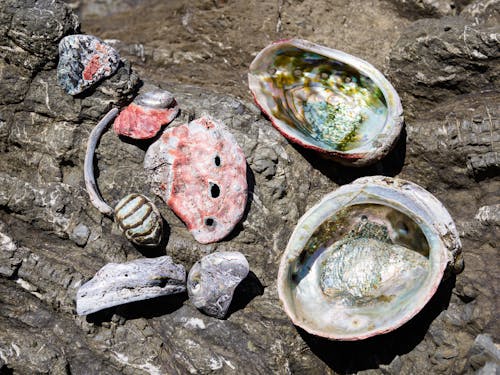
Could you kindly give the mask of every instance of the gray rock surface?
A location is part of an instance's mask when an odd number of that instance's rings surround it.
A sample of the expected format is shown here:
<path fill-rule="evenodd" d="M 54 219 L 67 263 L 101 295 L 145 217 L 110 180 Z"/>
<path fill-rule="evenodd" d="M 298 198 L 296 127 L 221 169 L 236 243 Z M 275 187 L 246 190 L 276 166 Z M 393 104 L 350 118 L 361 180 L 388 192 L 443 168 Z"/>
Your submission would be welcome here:
<path fill-rule="evenodd" d="M 51 68 L 55 65 L 57 59 L 58 41 L 66 35 L 75 33 L 79 28 L 79 20 L 63 2 L 48 0 L 28 0 L 24 1 L 10 0 L 4 0 L 0 9 L 0 57 L 16 67 L 25 69 L 29 72 L 36 71 L 44 67 Z"/>
<path fill-rule="evenodd" d="M 497 26 L 500 22 L 500 2 L 497 0 L 476 0 L 467 5 L 462 11 L 460 15 L 471 20 L 477 24 L 485 24 L 491 26 Z"/>
<path fill-rule="evenodd" d="M 393 81 L 397 90 L 402 93 L 403 100 L 409 101 L 408 94 L 419 99 L 419 105 L 426 104 L 433 105 L 437 102 L 443 102 L 452 96 L 481 91 L 494 90 L 498 87 L 500 71 L 500 41 L 498 25 L 490 26 L 483 24 L 478 24 L 461 17 L 446 17 L 441 19 L 424 19 L 414 22 L 402 35 L 392 50 L 390 58 L 390 71 L 389 76 Z"/>
<path fill-rule="evenodd" d="M 490 373 L 494 369 L 498 369 L 500 366 L 500 349 L 499 345 L 494 343 L 489 335 L 485 334 L 481 334 L 476 337 L 468 355 L 468 363 L 471 368 L 485 374 Z"/>
<path fill-rule="evenodd" d="M 421 17 L 439 17 L 449 15 L 454 15 L 456 11 L 456 5 L 457 1 L 451 0 L 391 0 L 391 2 L 402 15 L 413 19 Z"/>
<path fill-rule="evenodd" d="M 106 308 L 128 303 L 182 292 L 186 291 L 186 271 L 182 265 L 174 264 L 170 256 L 161 256 L 163 257 L 139 259 L 123 263 L 108 263 L 98 271 L 94 277 L 79 288 L 76 297 L 76 310 L 79 315 L 87 315 Z"/>
<path fill-rule="evenodd" d="M 86 318 L 75 315 L 76 290 L 108 262 L 121 263 L 145 257 L 124 238 L 110 219 L 101 216 L 89 202 L 84 188 L 83 165 L 86 138 L 99 119 L 114 105 L 129 104 L 138 88 L 139 79 L 127 61 L 114 75 L 81 97 L 73 98 L 58 87 L 56 80 L 57 40 L 40 55 L 16 46 L 8 32 L 14 12 L 34 6 L 34 1 L 7 0 L 0 3 L 0 271 L 0 372 L 20 374 L 42 373 L 103 374 L 267 373 L 300 374 L 348 373 L 381 374 L 463 374 L 493 369 L 493 359 L 474 363 L 471 351 L 479 335 L 489 335 L 493 344 L 500 341 L 497 319 L 499 223 L 491 212 L 488 219 L 475 218 L 482 206 L 497 210 L 499 185 L 497 161 L 493 158 L 498 130 L 498 89 L 483 82 L 494 82 L 497 59 L 485 24 L 453 18 L 459 26 L 448 38 L 444 30 L 449 19 L 420 20 L 406 28 L 409 21 L 387 12 L 382 1 L 374 1 L 372 7 L 356 1 L 319 4 L 311 0 L 284 3 L 279 20 L 276 4 L 248 2 L 197 2 L 168 14 L 177 21 L 165 25 L 165 15 L 156 8 L 146 19 L 152 26 L 142 35 L 129 32 L 134 24 L 121 21 L 127 28 L 122 34 L 155 41 L 158 45 L 145 45 L 152 51 L 164 50 L 172 71 L 154 83 L 174 93 L 183 113 L 177 124 L 207 112 L 225 122 L 245 152 L 249 168 L 250 197 L 244 219 L 226 241 L 208 245 L 197 244 L 180 220 L 158 198 L 155 202 L 169 224 L 168 241 L 154 255 L 168 255 L 188 268 L 203 256 L 216 251 L 239 251 L 246 256 L 254 271 L 239 286 L 227 321 L 208 317 L 186 302 L 183 293 L 111 308 Z M 443 283 L 424 311 L 395 332 L 361 342 L 327 342 L 295 329 L 280 307 L 275 284 L 280 256 L 299 217 L 329 191 L 360 176 L 371 174 L 395 175 L 416 182 L 437 196 L 451 213 L 460 232 L 466 267 L 463 273 Z M 405 100 L 407 136 L 386 159 L 371 167 L 355 170 L 336 165 L 285 141 L 249 100 L 236 98 L 227 92 L 246 93 L 243 72 L 257 50 L 268 43 L 280 18 L 284 36 L 295 33 L 356 54 L 382 65 L 388 50 L 393 49 L 386 68 Z M 101 138 L 96 157 L 97 178 L 105 200 L 113 205 L 128 193 L 149 192 L 142 162 L 148 143 L 126 143 L 109 131 Z M 428 86 L 414 77 L 420 69 L 433 78 L 448 70 L 456 69 L 455 78 Z M 466 53 L 462 36 L 466 22 L 476 25 L 466 33 L 467 46 L 488 56 L 484 61 Z M 163 70 L 143 64 L 144 78 L 161 77 Z M 244 33 L 245 42 L 233 47 L 231 39 L 219 41 L 212 32 L 231 38 Z M 76 25 L 69 12 L 56 19 L 63 25 Z M 104 17 L 94 22 L 102 28 L 119 23 Z M 245 24 L 240 21 L 246 6 L 253 7 Z M 410 60 L 404 45 L 419 47 Z M 52 0 L 46 7 L 67 8 Z M 168 38 L 169 48 L 159 44 L 162 38 Z M 453 83 L 463 82 L 465 89 L 461 91 Z M 160 30 L 157 17 L 169 32 Z M 235 70 L 222 61 L 227 56 Z M 271 9 L 263 18 L 262 6 Z M 213 59 L 200 52 L 213 51 Z M 394 42 L 399 33 L 405 34 L 398 43 Z"/>

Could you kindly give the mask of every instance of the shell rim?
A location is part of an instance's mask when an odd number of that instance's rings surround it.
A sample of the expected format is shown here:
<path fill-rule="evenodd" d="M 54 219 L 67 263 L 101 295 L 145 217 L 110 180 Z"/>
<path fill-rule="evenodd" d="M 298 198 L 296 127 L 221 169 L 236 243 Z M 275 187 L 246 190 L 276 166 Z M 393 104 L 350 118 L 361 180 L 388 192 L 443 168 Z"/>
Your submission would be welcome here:
<path fill-rule="evenodd" d="M 329 156 L 336 161 L 342 164 L 358 167 L 374 163 L 388 154 L 394 147 L 401 133 L 404 121 L 402 105 L 399 96 L 394 88 L 384 75 L 371 64 L 362 59 L 342 51 L 323 46 L 301 39 L 292 38 L 275 41 L 260 51 L 250 65 L 248 75 L 248 82 L 254 101 L 259 108 L 269 119 L 274 127 L 286 138 L 302 147 L 316 151 Z M 304 138 L 297 137 L 286 124 L 282 125 L 258 99 L 260 92 L 257 87 L 259 79 L 253 72 L 256 64 L 268 51 L 274 51 L 278 46 L 289 45 L 329 57 L 351 66 L 355 63 L 354 68 L 373 80 L 382 92 L 386 101 L 388 111 L 384 129 L 389 128 L 389 132 L 385 133 L 384 142 L 372 151 L 362 152 L 344 152 L 336 150 L 328 150 L 313 144 Z"/>
<path fill-rule="evenodd" d="M 354 341 L 366 339 L 375 336 L 393 331 L 397 329 L 409 321 L 423 309 L 434 295 L 442 281 L 449 260 L 446 254 L 440 257 L 441 261 L 427 293 L 421 301 L 411 311 L 408 315 L 403 316 L 390 327 L 382 329 L 375 329 L 362 334 L 341 335 L 331 334 L 326 334 L 320 330 L 308 326 L 307 321 L 302 320 L 293 313 L 288 304 L 284 289 L 284 276 L 288 269 L 288 260 L 286 256 L 291 249 L 290 243 L 292 239 L 296 234 L 298 230 L 311 215 L 327 201 L 339 194 L 340 188 L 326 195 L 300 218 L 290 237 L 285 250 L 282 255 L 278 272 L 277 286 L 279 298 L 288 317 L 292 320 L 293 324 L 303 329 L 307 332 L 314 335 L 332 340 L 341 341 Z M 440 208 L 449 216 L 448 212 L 441 202 L 429 192 L 418 185 L 405 180 L 394 178 L 390 178 L 383 176 L 372 176 L 371 178 L 376 178 L 375 183 L 369 181 L 370 178 L 360 178 L 345 186 L 354 185 L 358 185 L 358 190 L 362 191 L 367 185 L 380 186 L 380 181 L 392 180 L 392 182 L 397 182 L 407 184 L 417 189 L 420 193 L 424 193 L 425 198 L 429 199 L 435 203 L 439 204 Z M 311 230 L 311 234 L 325 221 L 323 220 Z M 442 237 L 437 228 L 433 227 L 439 238 Z M 440 246 L 448 248 L 444 242 L 440 239 Z M 385 185 L 384 188 L 394 189 L 394 187 Z M 457 232 L 452 234 L 458 236 Z M 459 247 L 460 242 L 458 238 Z"/>

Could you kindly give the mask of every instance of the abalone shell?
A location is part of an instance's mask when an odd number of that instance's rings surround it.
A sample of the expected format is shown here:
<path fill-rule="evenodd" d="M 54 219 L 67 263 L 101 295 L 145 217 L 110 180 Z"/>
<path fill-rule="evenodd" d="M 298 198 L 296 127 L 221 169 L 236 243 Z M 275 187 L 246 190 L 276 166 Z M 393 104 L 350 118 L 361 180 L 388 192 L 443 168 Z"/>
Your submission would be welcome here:
<path fill-rule="evenodd" d="M 411 182 L 380 176 L 373 176 L 359 179 L 327 195 L 301 218 L 291 236 L 281 261 L 278 277 L 278 291 L 285 310 L 295 324 L 313 334 L 336 340 L 358 340 L 394 330 L 409 320 L 422 309 L 436 291 L 446 271 L 459 271 L 462 267 L 460 239 L 452 219 L 442 204 L 428 192 Z"/>
<path fill-rule="evenodd" d="M 374 67 L 366 61 L 343 52 L 325 47 L 304 40 L 292 39 L 273 43 L 258 54 L 250 66 L 249 75 L 249 86 L 258 105 L 280 132 L 291 141 L 327 155 L 340 163 L 355 166 L 361 166 L 376 162 L 389 152 L 398 138 L 403 124 L 402 107 L 398 95 L 387 79 Z"/>

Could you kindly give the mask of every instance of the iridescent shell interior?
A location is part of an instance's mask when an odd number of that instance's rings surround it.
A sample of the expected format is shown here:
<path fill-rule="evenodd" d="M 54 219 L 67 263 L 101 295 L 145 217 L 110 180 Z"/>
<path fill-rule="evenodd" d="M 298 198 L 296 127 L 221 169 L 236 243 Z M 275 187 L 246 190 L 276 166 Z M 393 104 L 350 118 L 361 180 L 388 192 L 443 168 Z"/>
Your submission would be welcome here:
<path fill-rule="evenodd" d="M 402 111 L 400 103 L 396 93 L 388 81 L 372 66 L 366 62 L 348 54 L 316 45 L 306 41 L 291 40 L 273 44 L 262 51 L 251 64 L 249 75 L 249 84 L 257 102 L 273 123 L 286 137 L 306 147 L 312 148 L 326 153 L 345 154 L 346 158 L 373 153 L 374 149 L 381 148 L 387 151 L 399 134 Z"/>
<path fill-rule="evenodd" d="M 438 201 L 432 198 L 440 207 L 433 216 L 433 211 L 417 200 L 419 192 L 415 195 L 375 185 L 354 184 L 329 195 L 304 215 L 291 237 L 281 263 L 278 279 L 278 290 L 286 311 L 295 324 L 316 335 L 339 340 L 357 340 L 393 330 L 414 316 L 430 299 L 439 285 L 449 258 L 449 254 L 442 237 L 433 227 L 434 222 L 450 218 Z"/>

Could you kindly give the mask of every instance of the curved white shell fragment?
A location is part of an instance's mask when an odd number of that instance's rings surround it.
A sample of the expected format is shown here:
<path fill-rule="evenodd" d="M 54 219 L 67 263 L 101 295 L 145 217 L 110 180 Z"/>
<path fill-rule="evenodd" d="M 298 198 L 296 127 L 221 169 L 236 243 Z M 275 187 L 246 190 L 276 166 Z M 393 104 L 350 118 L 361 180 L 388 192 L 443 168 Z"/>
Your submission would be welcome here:
<path fill-rule="evenodd" d="M 393 87 L 380 71 L 364 60 L 340 51 L 315 44 L 305 40 L 291 39 L 274 43 L 265 48 L 258 54 L 250 65 L 248 77 L 250 89 L 257 104 L 281 133 L 291 141 L 300 145 L 328 155 L 334 160 L 343 164 L 354 166 L 361 166 L 373 163 L 381 159 L 391 150 L 399 136 L 403 123 L 403 112 L 399 96 Z"/>
<path fill-rule="evenodd" d="M 249 274 L 249 265 L 244 255 L 238 252 L 216 252 L 206 256 L 192 266 L 188 276 L 187 287 L 190 300 L 196 307 L 200 309 L 208 315 L 221 319 L 225 317 L 233 297 L 234 291 L 238 285 Z"/>
<path fill-rule="evenodd" d="M 416 184 L 402 180 L 380 176 L 374 176 L 359 179 L 327 195 L 301 218 L 289 240 L 281 261 L 278 277 L 278 291 L 285 310 L 294 323 L 310 333 L 336 340 L 358 340 L 394 330 L 409 320 L 420 311 L 435 293 L 446 271 L 462 271 L 461 244 L 454 222 L 445 208 L 434 196 Z"/>
<path fill-rule="evenodd" d="M 156 246 L 160 244 L 161 240 L 163 226 L 161 214 L 153 202 L 143 195 L 139 194 L 130 194 L 119 201 L 115 208 L 115 218 L 117 223 L 127 239 L 136 244 L 142 246 Z"/>
<path fill-rule="evenodd" d="M 87 144 L 86 153 L 84 163 L 84 177 L 87 191 L 89 195 L 91 202 L 102 214 L 109 215 L 113 215 L 113 210 L 102 198 L 99 192 L 95 178 L 94 171 L 94 167 L 93 163 L 96 146 L 101 136 L 113 119 L 117 116 L 119 112 L 117 108 L 113 108 L 103 117 L 91 132 Z"/>

